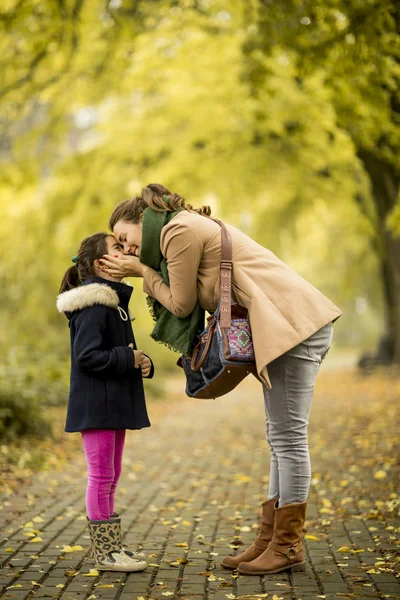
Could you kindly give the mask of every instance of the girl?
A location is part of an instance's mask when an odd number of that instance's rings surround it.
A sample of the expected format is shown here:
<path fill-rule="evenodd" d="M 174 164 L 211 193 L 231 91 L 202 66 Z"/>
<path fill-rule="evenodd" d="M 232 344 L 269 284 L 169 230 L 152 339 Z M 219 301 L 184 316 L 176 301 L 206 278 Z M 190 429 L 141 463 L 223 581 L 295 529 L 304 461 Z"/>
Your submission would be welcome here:
<path fill-rule="evenodd" d="M 70 389 L 65 432 L 81 432 L 88 470 L 88 481 L 86 499 L 89 529 L 97 569 L 117 571 L 139 571 L 148 567 L 141 555 L 136 555 L 123 549 L 121 545 L 121 522 L 114 510 L 114 496 L 121 469 L 122 456 L 126 429 L 139 429 L 150 426 L 146 408 L 142 377 L 151 378 L 155 372 L 152 362 L 141 350 L 137 350 L 129 317 L 128 305 L 133 288 L 121 282 L 122 277 L 114 277 L 103 273 L 98 260 L 106 253 L 121 257 L 121 247 L 112 235 L 98 233 L 83 240 L 77 256 L 72 259 L 75 265 L 69 268 L 63 277 L 57 302 L 58 312 L 64 312 L 69 321 L 71 348 L 71 370 Z"/>

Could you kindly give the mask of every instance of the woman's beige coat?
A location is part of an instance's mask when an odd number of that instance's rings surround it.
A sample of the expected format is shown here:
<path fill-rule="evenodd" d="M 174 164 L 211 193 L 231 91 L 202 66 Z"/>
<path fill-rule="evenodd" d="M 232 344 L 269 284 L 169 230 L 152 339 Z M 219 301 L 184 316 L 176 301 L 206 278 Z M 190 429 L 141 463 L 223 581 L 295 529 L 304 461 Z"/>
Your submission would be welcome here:
<path fill-rule="evenodd" d="M 310 336 L 326 324 L 337 319 L 341 314 L 341 310 L 311 284 L 297 274 L 271 252 L 234 227 L 227 224 L 232 240 L 233 262 L 232 286 L 234 299 L 248 309 L 254 345 L 258 374 L 267 387 L 271 387 L 266 365 Z M 216 309 L 220 295 L 221 226 L 212 220 L 193 212 L 182 211 L 163 228 L 160 243 L 161 252 L 168 262 L 170 286 L 164 284 L 160 275 L 147 266 L 144 273 L 144 292 L 154 297 L 170 311 L 179 317 L 184 317 L 192 313 L 198 298 L 203 308 L 212 312 Z"/>

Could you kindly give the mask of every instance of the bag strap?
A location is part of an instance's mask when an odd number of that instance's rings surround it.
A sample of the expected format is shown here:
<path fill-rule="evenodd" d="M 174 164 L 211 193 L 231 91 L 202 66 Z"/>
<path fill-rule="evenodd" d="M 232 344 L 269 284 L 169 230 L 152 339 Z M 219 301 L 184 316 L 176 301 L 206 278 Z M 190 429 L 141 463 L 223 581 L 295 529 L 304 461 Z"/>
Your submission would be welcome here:
<path fill-rule="evenodd" d="M 212 219 L 221 226 L 221 243 L 220 286 L 220 317 L 219 315 L 220 327 L 223 329 L 231 327 L 231 290 L 232 268 L 232 244 L 231 237 L 224 223 L 217 219 Z"/>

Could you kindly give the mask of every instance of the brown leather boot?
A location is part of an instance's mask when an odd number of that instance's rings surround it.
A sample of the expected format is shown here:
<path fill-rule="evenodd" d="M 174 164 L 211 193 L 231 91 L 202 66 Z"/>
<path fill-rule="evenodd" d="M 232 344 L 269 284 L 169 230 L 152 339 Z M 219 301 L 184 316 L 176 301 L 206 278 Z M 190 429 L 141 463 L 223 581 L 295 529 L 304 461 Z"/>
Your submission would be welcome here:
<path fill-rule="evenodd" d="M 263 553 L 272 537 L 274 517 L 274 507 L 277 497 L 276 497 L 266 501 L 261 505 L 262 507 L 259 533 L 250 547 L 237 556 L 228 556 L 224 558 L 221 564 L 226 568 L 233 569 L 237 569 L 240 563 L 252 561 Z"/>
<path fill-rule="evenodd" d="M 238 569 L 240 573 L 248 575 L 261 575 L 277 573 L 287 570 L 294 571 L 306 571 L 306 565 L 303 548 L 302 533 L 305 517 L 307 501 L 303 503 L 296 503 L 277 507 L 278 501 L 274 507 L 275 513 L 274 528 L 272 538 L 268 545 L 267 549 L 259 556 L 250 562 L 243 562 L 239 565 Z"/>

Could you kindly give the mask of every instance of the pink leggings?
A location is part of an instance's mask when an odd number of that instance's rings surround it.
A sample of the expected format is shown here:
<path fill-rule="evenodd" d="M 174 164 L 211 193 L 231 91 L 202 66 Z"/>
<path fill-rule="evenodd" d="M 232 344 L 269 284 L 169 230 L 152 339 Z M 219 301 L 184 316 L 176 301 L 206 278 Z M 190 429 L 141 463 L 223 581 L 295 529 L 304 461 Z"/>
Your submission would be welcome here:
<path fill-rule="evenodd" d="M 116 488 L 122 469 L 122 459 L 125 437 L 125 430 L 88 429 L 81 432 L 87 464 L 88 480 L 86 499 L 86 507 L 89 520 L 108 520 L 114 511 L 114 497 Z"/>

